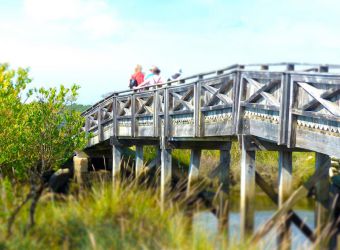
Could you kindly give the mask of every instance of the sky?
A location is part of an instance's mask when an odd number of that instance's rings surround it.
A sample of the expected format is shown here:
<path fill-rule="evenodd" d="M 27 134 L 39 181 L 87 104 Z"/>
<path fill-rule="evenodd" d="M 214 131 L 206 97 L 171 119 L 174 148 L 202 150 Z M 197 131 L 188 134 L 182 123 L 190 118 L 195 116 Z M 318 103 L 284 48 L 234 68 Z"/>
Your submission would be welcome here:
<path fill-rule="evenodd" d="M 152 65 L 156 65 L 162 70 L 161 74 L 166 78 L 181 67 L 184 76 L 225 67 L 232 64 L 284 62 L 302 62 L 340 64 L 340 1 L 336 0 L 196 0 L 160 0 L 156 1 L 144 0 L 18 0 L 0 0 L 0 63 L 8 62 L 13 68 L 22 67 L 29 67 L 33 82 L 32 87 L 53 87 L 62 84 L 69 86 L 75 83 L 81 86 L 78 102 L 82 104 L 92 104 L 98 101 L 105 93 L 127 89 L 130 76 L 136 64 L 142 64 L 145 72 Z"/>

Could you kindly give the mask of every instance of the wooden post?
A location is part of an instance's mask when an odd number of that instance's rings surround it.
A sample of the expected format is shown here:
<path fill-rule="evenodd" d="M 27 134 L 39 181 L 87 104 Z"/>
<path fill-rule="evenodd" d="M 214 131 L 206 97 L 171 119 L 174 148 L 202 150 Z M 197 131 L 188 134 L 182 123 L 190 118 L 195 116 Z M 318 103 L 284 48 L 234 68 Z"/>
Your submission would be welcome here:
<path fill-rule="evenodd" d="M 168 145 L 169 127 L 170 125 L 169 120 L 170 122 L 169 115 L 169 90 L 167 87 L 164 91 L 164 125 L 160 139 L 161 157 L 161 192 L 161 201 L 162 211 L 164 207 L 165 195 L 165 191 L 167 187 L 171 184 L 172 172 L 172 151 L 169 147 Z"/>
<path fill-rule="evenodd" d="M 327 225 L 330 213 L 329 207 L 330 205 L 330 194 L 329 196 L 330 186 L 329 179 L 328 175 L 326 175 L 316 183 L 316 197 L 315 218 L 316 236 L 322 238 L 319 238 L 318 244 L 317 248 L 322 249 L 326 249 L 328 246 L 328 241 L 327 239 L 330 235 L 322 231 Z M 315 164 L 316 170 L 322 168 L 326 168 L 327 173 L 331 165 L 331 160 L 329 156 L 321 153 L 316 153 L 315 160 Z"/>
<path fill-rule="evenodd" d="M 244 242 L 248 237 L 252 235 L 254 228 L 254 214 L 255 192 L 255 155 L 256 155 L 255 151 L 250 150 L 246 147 L 248 146 L 247 137 L 242 136 L 241 145 L 241 188 L 240 212 L 241 222 L 240 226 L 241 232 L 240 237 L 241 235 L 241 242 Z"/>
<path fill-rule="evenodd" d="M 284 203 L 289 197 L 292 191 L 292 152 L 279 151 L 279 162 L 278 195 L 278 205 L 280 209 Z M 286 216 L 283 216 L 282 223 L 279 230 L 278 243 L 278 249 L 290 249 L 291 245 L 291 238 L 290 223 L 288 219 L 289 214 L 286 214 Z"/>
<path fill-rule="evenodd" d="M 222 189 L 225 193 L 229 193 L 229 184 L 230 180 L 229 176 L 230 168 L 230 145 L 228 149 L 221 149 L 220 152 L 220 158 L 221 170 L 219 174 L 219 180 L 222 185 Z"/>
<path fill-rule="evenodd" d="M 288 140 L 288 133 L 289 127 L 292 125 L 289 123 L 290 99 L 290 74 L 284 73 L 283 72 L 281 79 L 281 90 L 280 90 L 282 94 L 281 99 L 279 125 L 279 135 L 278 144 L 281 145 L 286 145 Z M 288 64 L 287 67 L 287 71 L 290 70 L 294 70 L 294 66 L 293 68 L 290 68 Z"/>
<path fill-rule="evenodd" d="M 119 177 L 121 170 L 121 166 L 122 150 L 120 146 L 114 145 L 112 147 L 112 178 L 113 184 L 114 186 L 117 181 L 118 176 Z"/>
<path fill-rule="evenodd" d="M 194 86 L 194 129 L 195 137 L 201 137 L 203 133 L 202 123 L 202 119 L 203 117 L 201 111 L 201 83 L 199 80 Z"/>
<path fill-rule="evenodd" d="M 161 150 L 158 145 L 157 147 L 156 145 L 156 167 L 157 169 L 161 167 Z"/>
<path fill-rule="evenodd" d="M 160 95 L 159 90 L 155 90 L 154 92 L 153 107 L 154 112 L 153 113 L 154 128 L 153 135 L 155 137 L 159 137 L 159 133 L 160 131 L 159 129 L 161 125 L 160 121 L 160 117 L 159 116 L 161 103 L 159 99 L 160 99 Z"/>
<path fill-rule="evenodd" d="M 172 154 L 171 156 L 172 151 L 171 149 L 163 148 L 161 150 L 161 200 L 162 206 L 163 206 L 165 199 L 165 193 L 166 187 L 167 189 L 171 182 L 172 172 Z"/>
<path fill-rule="evenodd" d="M 187 194 L 189 194 L 191 190 L 191 186 L 193 181 L 198 178 L 199 172 L 200 163 L 201 155 L 201 149 L 193 149 L 191 150 L 190 161 L 188 179 Z"/>
<path fill-rule="evenodd" d="M 141 145 L 136 145 L 136 151 L 135 168 L 135 174 L 136 178 L 139 176 L 143 167 L 143 146 Z"/>
<path fill-rule="evenodd" d="M 220 165 L 219 180 L 221 187 L 219 195 L 219 207 L 218 212 L 219 226 L 219 230 L 225 234 L 228 234 L 229 210 L 229 185 L 230 177 L 229 179 L 230 165 L 230 147 L 231 143 L 229 143 L 228 147 L 220 150 Z"/>
<path fill-rule="evenodd" d="M 80 184 L 84 184 L 87 180 L 86 175 L 88 172 L 88 158 L 86 154 L 82 152 L 81 153 L 77 153 L 77 155 L 73 157 L 74 176 L 75 181 Z"/>
<path fill-rule="evenodd" d="M 88 138 L 87 143 L 88 146 L 89 144 L 89 140 L 90 142 L 89 137 L 90 122 L 89 116 L 86 116 L 85 119 L 85 130 L 86 138 Z"/>
<path fill-rule="evenodd" d="M 136 98 L 134 94 L 132 94 L 131 97 L 131 137 L 135 137 L 136 131 L 136 119 L 135 114 L 136 116 L 135 112 L 136 106 L 135 107 L 136 103 L 135 105 L 136 101 Z"/>
<path fill-rule="evenodd" d="M 112 98 L 112 137 L 114 137 L 118 136 L 117 119 L 117 110 L 118 106 L 117 101 L 115 95 L 115 93 Z"/>
<path fill-rule="evenodd" d="M 102 119 L 102 108 L 99 106 L 97 113 L 98 129 L 98 140 L 99 142 L 103 141 L 103 134 Z"/>

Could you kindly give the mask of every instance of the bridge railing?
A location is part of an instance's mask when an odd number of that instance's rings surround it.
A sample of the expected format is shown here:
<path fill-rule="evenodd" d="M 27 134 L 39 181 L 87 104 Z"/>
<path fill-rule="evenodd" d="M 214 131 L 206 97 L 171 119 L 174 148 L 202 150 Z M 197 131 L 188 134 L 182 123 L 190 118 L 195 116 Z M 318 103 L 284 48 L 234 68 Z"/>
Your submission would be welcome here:
<path fill-rule="evenodd" d="M 192 83 L 176 86 L 171 86 L 167 88 L 165 92 L 166 94 L 167 101 L 166 101 L 168 109 L 165 113 L 167 117 L 166 122 L 167 120 L 168 127 L 165 136 L 170 137 L 195 137 L 195 116 L 197 101 L 197 83 Z"/>
<path fill-rule="evenodd" d="M 307 148 L 319 152 L 329 153 L 329 155 L 340 154 L 339 150 L 340 146 L 340 76 L 329 74 L 315 74 L 311 75 L 296 73 L 291 73 L 289 81 L 290 85 L 289 96 L 288 130 L 288 139 L 287 143 L 289 147 L 294 147 Z"/>
<path fill-rule="evenodd" d="M 159 137 L 163 132 L 167 138 L 229 136 L 240 134 L 249 134 L 284 145 L 291 147 L 306 147 L 306 140 L 321 134 L 330 136 L 333 141 L 333 146 L 339 146 L 339 104 L 340 74 L 325 73 L 329 68 L 322 65 L 278 64 L 270 65 L 235 65 L 221 70 L 208 72 L 192 76 L 160 85 L 154 89 L 144 90 L 130 90 L 115 93 L 101 101 L 83 113 L 86 118 L 85 130 L 93 134 L 89 146 L 108 139 L 112 136 L 130 138 Z M 305 124 L 312 124 L 312 119 L 319 130 L 304 136 L 307 132 L 301 127 Z M 323 146 L 321 140 L 317 149 Z M 340 67 L 332 66 L 336 71 Z M 293 70 L 299 67 L 299 72 Z"/>
<path fill-rule="evenodd" d="M 237 71 L 233 71 L 208 79 L 199 81 L 196 87 L 198 90 L 198 98 L 200 101 L 197 108 L 198 112 L 196 131 L 197 131 L 197 136 L 230 136 L 235 134 L 235 129 L 234 116 L 238 102 L 236 93 L 237 93 Z"/>
<path fill-rule="evenodd" d="M 284 144 L 285 140 L 284 136 L 281 132 L 284 126 L 284 119 L 281 119 L 285 108 L 283 98 L 285 89 L 284 82 L 285 74 L 280 72 L 243 71 L 240 76 L 239 107 L 237 117 L 237 121 L 238 127 L 237 134 L 246 134 L 258 136 L 265 139 L 277 142 L 280 144 Z"/>
<path fill-rule="evenodd" d="M 116 131 L 115 135 L 118 136 L 134 137 L 134 132 L 132 128 L 133 117 L 134 107 L 133 109 L 134 101 L 134 96 L 132 95 L 121 95 L 123 96 L 118 96 L 114 98 L 114 99 L 116 106 L 116 114 L 115 112 L 116 120 Z"/>

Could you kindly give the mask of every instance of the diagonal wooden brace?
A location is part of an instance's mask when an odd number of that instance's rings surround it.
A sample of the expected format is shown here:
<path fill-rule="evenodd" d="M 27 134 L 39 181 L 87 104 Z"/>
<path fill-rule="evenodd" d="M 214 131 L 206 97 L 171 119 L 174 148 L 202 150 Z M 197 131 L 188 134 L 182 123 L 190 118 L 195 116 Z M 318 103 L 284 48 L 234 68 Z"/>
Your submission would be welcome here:
<path fill-rule="evenodd" d="M 262 91 L 261 90 L 259 94 L 265 99 L 273 105 L 278 106 L 280 106 L 280 104 L 278 100 L 272 94 Z M 249 82 L 248 83 L 252 84 L 257 90 L 257 91 L 261 89 L 261 84 L 253 79 L 245 77 L 245 80 Z"/>
<path fill-rule="evenodd" d="M 189 98 L 193 95 L 194 91 L 193 89 L 189 89 L 182 97 L 180 94 L 174 92 L 170 94 L 177 98 L 177 104 L 175 104 L 172 110 L 174 111 L 178 110 L 178 108 L 182 105 L 186 107 L 186 108 L 190 110 L 194 108 L 193 107 L 188 101 Z"/>
<path fill-rule="evenodd" d="M 310 190 L 310 189 L 314 187 L 318 181 L 328 176 L 328 170 L 326 166 L 327 162 L 319 168 L 314 173 L 305 184 L 301 186 L 294 192 L 293 193 L 282 206 L 282 208 L 280 209 L 253 235 L 252 242 L 255 243 L 257 242 L 273 228 L 279 221 L 284 214 L 287 214 L 300 199 L 307 196 Z"/>
<path fill-rule="evenodd" d="M 295 224 L 310 241 L 313 242 L 315 241 L 315 236 L 313 232 L 310 228 L 294 211 L 290 210 L 289 211 L 289 217 L 288 219 Z M 255 174 L 255 179 L 256 183 L 267 195 L 275 204 L 278 204 L 278 195 L 275 191 L 271 186 L 267 184 L 260 174 L 256 171 Z"/>

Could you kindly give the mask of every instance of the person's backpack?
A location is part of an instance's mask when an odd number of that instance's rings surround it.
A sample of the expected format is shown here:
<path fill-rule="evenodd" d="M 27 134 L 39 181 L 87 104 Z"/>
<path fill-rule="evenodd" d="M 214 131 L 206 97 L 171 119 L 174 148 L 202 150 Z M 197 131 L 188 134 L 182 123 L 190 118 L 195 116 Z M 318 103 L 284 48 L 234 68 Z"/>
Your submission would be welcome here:
<path fill-rule="evenodd" d="M 137 87 L 138 85 L 138 83 L 136 79 L 131 78 L 129 82 L 129 88 L 132 89 L 134 88 L 132 87 Z"/>

